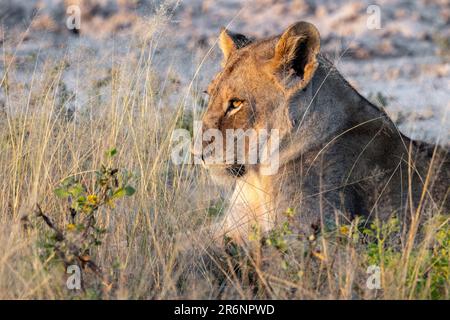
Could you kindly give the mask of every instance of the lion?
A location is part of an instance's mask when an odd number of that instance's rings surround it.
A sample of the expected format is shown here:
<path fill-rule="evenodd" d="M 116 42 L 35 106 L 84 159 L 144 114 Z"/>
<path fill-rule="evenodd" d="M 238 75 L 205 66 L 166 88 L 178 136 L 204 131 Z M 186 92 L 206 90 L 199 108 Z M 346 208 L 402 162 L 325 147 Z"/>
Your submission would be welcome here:
<path fill-rule="evenodd" d="M 404 224 L 413 222 L 417 225 L 423 216 L 440 212 L 447 214 L 449 210 L 449 196 L 450 167 L 448 153 L 445 148 L 413 140 L 402 134 L 384 111 L 367 100 L 355 90 L 320 52 L 320 34 L 313 24 L 303 21 L 292 24 L 282 34 L 261 40 L 253 40 L 241 34 L 222 29 L 219 42 L 223 57 L 222 68 L 208 86 L 209 103 L 202 119 L 202 132 L 212 129 L 223 132 L 236 129 L 277 130 L 279 142 L 278 158 L 279 166 L 276 174 L 261 174 L 262 164 L 222 163 L 207 163 L 207 156 L 204 151 L 215 139 L 205 140 L 201 143 L 202 150 L 195 150 L 194 155 L 201 157 L 212 177 L 226 185 L 234 184 L 234 189 L 222 221 L 216 227 L 217 234 L 229 237 L 238 242 L 246 242 L 255 228 L 266 234 L 283 220 L 287 211 L 295 213 L 296 232 L 307 237 L 315 234 L 326 226 L 349 222 L 359 215 L 368 220 L 376 218 L 385 221 L 394 215 Z"/>

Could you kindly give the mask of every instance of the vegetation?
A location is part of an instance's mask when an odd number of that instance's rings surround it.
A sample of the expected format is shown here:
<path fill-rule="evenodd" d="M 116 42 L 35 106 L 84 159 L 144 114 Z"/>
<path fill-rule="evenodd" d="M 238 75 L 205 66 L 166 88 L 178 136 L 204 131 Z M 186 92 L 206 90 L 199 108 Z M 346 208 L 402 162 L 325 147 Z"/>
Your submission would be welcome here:
<path fill-rule="evenodd" d="M 221 215 L 226 204 L 217 189 L 198 166 L 188 165 L 176 166 L 171 163 L 171 134 L 176 127 L 190 127 L 186 120 L 197 117 L 196 110 L 190 115 L 184 95 L 176 101 L 168 93 L 170 86 L 156 75 L 152 52 L 142 50 L 134 57 L 113 63 L 105 78 L 89 82 L 90 90 L 72 92 L 64 85 L 63 76 L 77 68 L 64 60 L 38 62 L 28 86 L 19 82 L 18 69 L 12 62 L 0 79 L 1 90 L 5 98 L 0 112 L 0 299 L 88 299 L 243 298 L 311 299 L 322 298 L 357 299 L 450 299 L 450 230 L 448 212 L 419 213 L 432 217 L 418 230 L 403 230 L 395 218 L 385 224 L 357 219 L 351 223 L 304 238 L 293 232 L 292 219 L 298 213 L 288 209 L 284 221 L 268 235 L 262 235 L 256 225 L 250 240 L 250 248 L 240 247 L 228 241 L 227 250 L 214 249 L 215 240 L 205 230 Z M 79 265 L 83 272 L 83 289 L 70 291 L 66 285 L 67 265 Z M 381 289 L 367 288 L 368 268 L 373 265 L 380 267 Z M 150 31 L 148 37 L 140 40 L 139 47 L 146 48 L 155 38 Z M 82 105 L 72 108 L 77 96 L 86 97 Z M 98 73 L 94 66 L 89 73 Z"/>

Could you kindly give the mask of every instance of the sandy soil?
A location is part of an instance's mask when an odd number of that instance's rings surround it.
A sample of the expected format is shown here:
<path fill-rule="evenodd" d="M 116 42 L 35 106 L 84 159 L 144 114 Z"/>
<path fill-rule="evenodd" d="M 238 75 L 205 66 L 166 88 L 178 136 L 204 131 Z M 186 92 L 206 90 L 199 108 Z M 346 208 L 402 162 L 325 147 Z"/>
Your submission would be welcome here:
<path fill-rule="evenodd" d="M 380 0 L 376 1 L 310 0 L 191 0 L 162 2 L 153 0 L 142 1 L 124 0 L 0 0 L 0 41 L 6 54 L 2 57 L 0 67 L 3 72 L 9 63 L 7 57 L 14 57 L 22 76 L 18 76 L 17 81 L 27 82 L 36 62 L 35 55 L 40 62 L 48 58 L 63 58 L 78 68 L 68 68 L 63 77 L 68 89 L 78 93 L 75 108 L 89 102 L 82 97 L 93 81 L 79 81 L 89 76 L 101 80 L 110 71 L 111 55 L 118 59 L 129 57 L 130 51 L 136 51 L 139 36 L 151 32 L 158 33 L 157 49 L 153 48 L 155 65 L 162 80 L 170 78 L 170 85 L 163 81 L 165 87 L 175 103 L 184 97 L 185 88 L 201 90 L 218 68 L 219 52 L 215 45 L 220 27 L 225 26 L 253 37 L 262 37 L 279 33 L 292 22 L 305 19 L 317 25 L 322 37 L 322 51 L 330 57 L 348 80 L 364 95 L 378 105 L 383 105 L 405 134 L 418 138 L 445 143 L 450 141 L 450 51 L 450 0 Z M 78 36 L 65 27 L 65 7 L 71 4 L 81 5 L 82 25 Z M 380 29 L 367 28 L 367 7 L 372 4 L 379 5 L 381 21 Z M 148 22 L 157 12 L 165 11 L 170 16 L 162 30 L 152 30 Z M 93 75 L 88 72 L 94 64 L 99 71 Z M 189 98 L 186 103 L 194 103 Z"/>

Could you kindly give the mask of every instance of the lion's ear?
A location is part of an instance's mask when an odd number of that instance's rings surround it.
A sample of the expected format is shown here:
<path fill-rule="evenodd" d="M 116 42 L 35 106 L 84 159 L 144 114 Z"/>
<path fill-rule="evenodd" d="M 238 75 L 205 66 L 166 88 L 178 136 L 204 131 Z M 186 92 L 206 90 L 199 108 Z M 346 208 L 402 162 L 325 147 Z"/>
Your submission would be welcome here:
<path fill-rule="evenodd" d="M 251 42 L 247 37 L 241 34 L 231 32 L 225 28 L 222 28 L 219 39 L 219 45 L 221 49 L 224 56 L 224 62 L 226 62 L 231 53 L 238 49 L 239 49 L 247 45 Z"/>
<path fill-rule="evenodd" d="M 275 48 L 275 52 L 271 64 L 275 75 L 284 87 L 288 90 L 299 90 L 305 88 L 312 78 L 318 66 L 317 57 L 320 50 L 320 36 L 318 31 L 315 26 L 310 23 L 304 21 L 295 23 L 286 29 L 280 38 Z"/>

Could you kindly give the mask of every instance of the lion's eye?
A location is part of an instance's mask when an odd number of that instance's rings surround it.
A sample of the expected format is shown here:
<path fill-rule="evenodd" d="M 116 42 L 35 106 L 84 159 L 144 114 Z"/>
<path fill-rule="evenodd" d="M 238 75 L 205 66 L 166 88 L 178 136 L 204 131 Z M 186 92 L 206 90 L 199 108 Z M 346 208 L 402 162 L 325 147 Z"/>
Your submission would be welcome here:
<path fill-rule="evenodd" d="M 236 99 L 231 99 L 228 104 L 228 107 L 226 113 L 231 113 L 229 112 L 235 111 L 242 107 L 244 101 Z"/>

